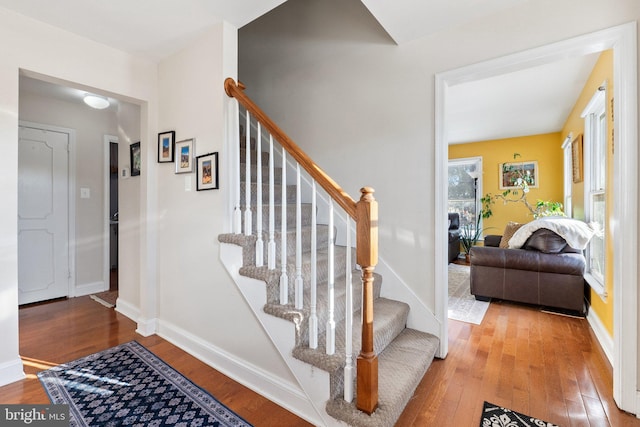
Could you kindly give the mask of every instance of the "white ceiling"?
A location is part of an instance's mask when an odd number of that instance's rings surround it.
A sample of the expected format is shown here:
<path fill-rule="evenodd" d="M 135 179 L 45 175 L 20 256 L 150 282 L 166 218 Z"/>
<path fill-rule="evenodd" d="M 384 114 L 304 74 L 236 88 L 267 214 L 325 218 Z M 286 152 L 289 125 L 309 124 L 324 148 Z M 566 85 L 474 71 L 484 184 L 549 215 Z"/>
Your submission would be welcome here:
<path fill-rule="evenodd" d="M 239 28 L 243 26 L 284 2 L 284 0 L 87 0 L 0 0 L 0 6 L 109 46 L 157 61 L 180 50 L 191 42 L 204 30 L 224 20 Z"/>
<path fill-rule="evenodd" d="M 450 143 L 464 143 L 556 132 L 561 130 L 585 84 L 598 58 L 599 53 L 571 58 L 514 72 L 461 84 L 450 87 L 447 93 L 446 102 L 447 138 Z"/>
<path fill-rule="evenodd" d="M 505 9 L 516 6 L 529 0 L 427 0 L 360 0 L 385 29 L 398 45 L 427 35 L 436 33 L 442 30 L 459 26 L 476 19 L 491 15 Z"/>
<path fill-rule="evenodd" d="M 123 51 L 158 61 L 180 50 L 213 25 L 224 19 L 239 28 L 286 1 L 283 0 L 164 0 L 0 0 L 0 6 Z M 449 137 L 452 142 L 480 141 L 518 135 L 543 133 L 559 131 L 596 60 L 592 55 L 480 81 L 462 84 L 451 88 L 447 102 Z M 397 43 L 403 43 L 501 11 L 530 0 L 429 0 L 360 0 Z M 46 92 L 50 96 L 62 97 L 68 100 L 79 100 L 85 92 L 42 83 L 34 79 L 22 77 L 21 90 Z"/>

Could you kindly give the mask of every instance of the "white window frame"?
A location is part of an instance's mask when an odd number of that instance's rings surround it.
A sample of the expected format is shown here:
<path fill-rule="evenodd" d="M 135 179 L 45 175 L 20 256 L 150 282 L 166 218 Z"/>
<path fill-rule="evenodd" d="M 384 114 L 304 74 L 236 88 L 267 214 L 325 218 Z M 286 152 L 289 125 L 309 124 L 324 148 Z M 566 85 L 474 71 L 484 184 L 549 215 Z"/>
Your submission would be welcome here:
<path fill-rule="evenodd" d="M 604 82 L 595 93 L 581 115 L 584 120 L 584 201 L 585 219 L 588 223 L 593 221 L 594 201 L 595 197 L 602 196 L 606 197 L 606 148 L 607 144 L 606 137 L 607 133 L 606 116 L 606 82 Z M 602 269 L 601 273 L 593 270 L 593 260 L 590 243 L 585 252 L 586 258 L 586 266 L 585 279 L 590 286 L 605 302 L 607 297 L 605 284 L 606 270 L 606 250 L 603 250 Z M 604 223 L 602 229 L 603 248 L 607 247 L 607 237 Z M 605 159 L 601 158 L 604 151 Z M 601 169 L 604 164 L 604 170 Z"/>
<path fill-rule="evenodd" d="M 564 174 L 563 181 L 564 194 L 563 207 L 563 211 L 568 217 L 572 217 L 572 200 L 573 178 L 572 149 L 573 134 L 569 133 L 562 145 L 563 155 Z"/>
<path fill-rule="evenodd" d="M 477 173 L 476 190 L 476 215 L 481 212 L 482 207 L 481 198 L 482 198 L 483 176 L 483 160 L 482 155 L 478 157 L 463 158 L 453 159 L 449 159 L 448 166 L 474 165 L 476 169 Z M 480 226 L 482 228 L 483 219 L 481 219 Z M 483 240 L 483 237 L 480 238 Z"/>

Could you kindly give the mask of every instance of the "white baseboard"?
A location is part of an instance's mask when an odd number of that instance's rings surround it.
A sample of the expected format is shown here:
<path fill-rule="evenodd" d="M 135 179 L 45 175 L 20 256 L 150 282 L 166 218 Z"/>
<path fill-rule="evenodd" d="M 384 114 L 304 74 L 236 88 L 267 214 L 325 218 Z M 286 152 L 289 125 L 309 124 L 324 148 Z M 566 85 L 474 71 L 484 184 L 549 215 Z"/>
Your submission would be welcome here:
<path fill-rule="evenodd" d="M 137 323 L 136 333 L 146 337 L 156 334 L 158 327 L 158 319 L 142 319 L 139 308 L 130 303 L 127 302 L 120 297 L 117 297 L 115 310 Z"/>
<path fill-rule="evenodd" d="M 132 304 L 126 301 L 119 297 L 116 301 L 115 311 L 125 316 L 133 321 L 137 323 L 140 315 L 140 312 L 138 308 Z"/>
<path fill-rule="evenodd" d="M 587 320 L 593 331 L 600 345 L 608 359 L 611 365 L 613 366 L 613 351 L 614 345 L 613 338 L 609 334 L 605 327 L 597 315 L 594 311 L 590 309 L 587 315 Z"/>
<path fill-rule="evenodd" d="M 18 357 L 17 359 L 0 364 L 0 387 L 23 379 L 26 377 L 23 368 L 22 360 Z"/>
<path fill-rule="evenodd" d="M 74 287 L 72 297 L 78 297 L 102 292 L 108 289 L 108 288 L 103 281 L 94 282 L 83 284 L 79 284 Z"/>
<path fill-rule="evenodd" d="M 305 393 L 294 385 L 284 382 L 279 378 L 255 366 L 238 359 L 225 351 L 182 329 L 168 322 L 160 320 L 157 334 L 208 365 L 272 401 L 304 418 L 308 414 L 310 404 Z"/>
<path fill-rule="evenodd" d="M 158 330 L 158 319 L 144 319 L 138 318 L 136 332 L 144 337 L 147 337 L 156 334 Z"/>

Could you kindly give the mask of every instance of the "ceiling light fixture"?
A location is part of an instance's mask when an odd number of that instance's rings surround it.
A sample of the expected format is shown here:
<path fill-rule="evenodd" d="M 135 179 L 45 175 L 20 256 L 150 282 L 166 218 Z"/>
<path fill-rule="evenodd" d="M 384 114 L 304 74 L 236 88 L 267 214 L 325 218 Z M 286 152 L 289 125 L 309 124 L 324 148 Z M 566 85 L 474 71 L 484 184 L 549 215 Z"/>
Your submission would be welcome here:
<path fill-rule="evenodd" d="M 99 96 L 88 94 L 86 94 L 83 99 L 86 104 L 93 108 L 98 109 L 104 109 L 110 106 L 108 99 Z"/>

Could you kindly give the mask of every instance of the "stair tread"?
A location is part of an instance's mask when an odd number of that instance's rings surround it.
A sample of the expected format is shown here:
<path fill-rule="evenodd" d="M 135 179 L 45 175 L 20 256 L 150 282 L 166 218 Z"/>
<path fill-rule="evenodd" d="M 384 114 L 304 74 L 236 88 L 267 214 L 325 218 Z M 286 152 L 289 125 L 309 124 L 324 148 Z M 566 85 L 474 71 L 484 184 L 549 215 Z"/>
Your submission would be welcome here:
<path fill-rule="evenodd" d="M 407 316 L 409 311 L 408 305 L 402 302 L 378 297 L 374 302 L 374 351 L 378 354 L 405 328 Z M 307 346 L 294 349 L 293 353 L 295 357 L 326 371 L 331 373 L 345 366 L 345 323 L 342 319 L 336 326 L 336 332 L 335 353 L 331 355 L 326 355 L 326 332 L 321 333 L 318 338 L 318 349 L 312 349 Z M 352 352 L 354 360 L 360 352 L 361 346 L 361 310 L 356 310 L 353 314 L 352 342 L 353 348 Z"/>
<path fill-rule="evenodd" d="M 407 328 L 391 342 L 378 357 L 378 374 L 379 391 L 378 408 L 370 416 L 356 409 L 355 400 L 351 403 L 347 402 L 341 397 L 330 400 L 327 404 L 326 409 L 331 416 L 353 426 L 372 427 L 390 427 L 395 424 L 433 360 L 439 345 L 438 338 L 430 334 Z"/>

